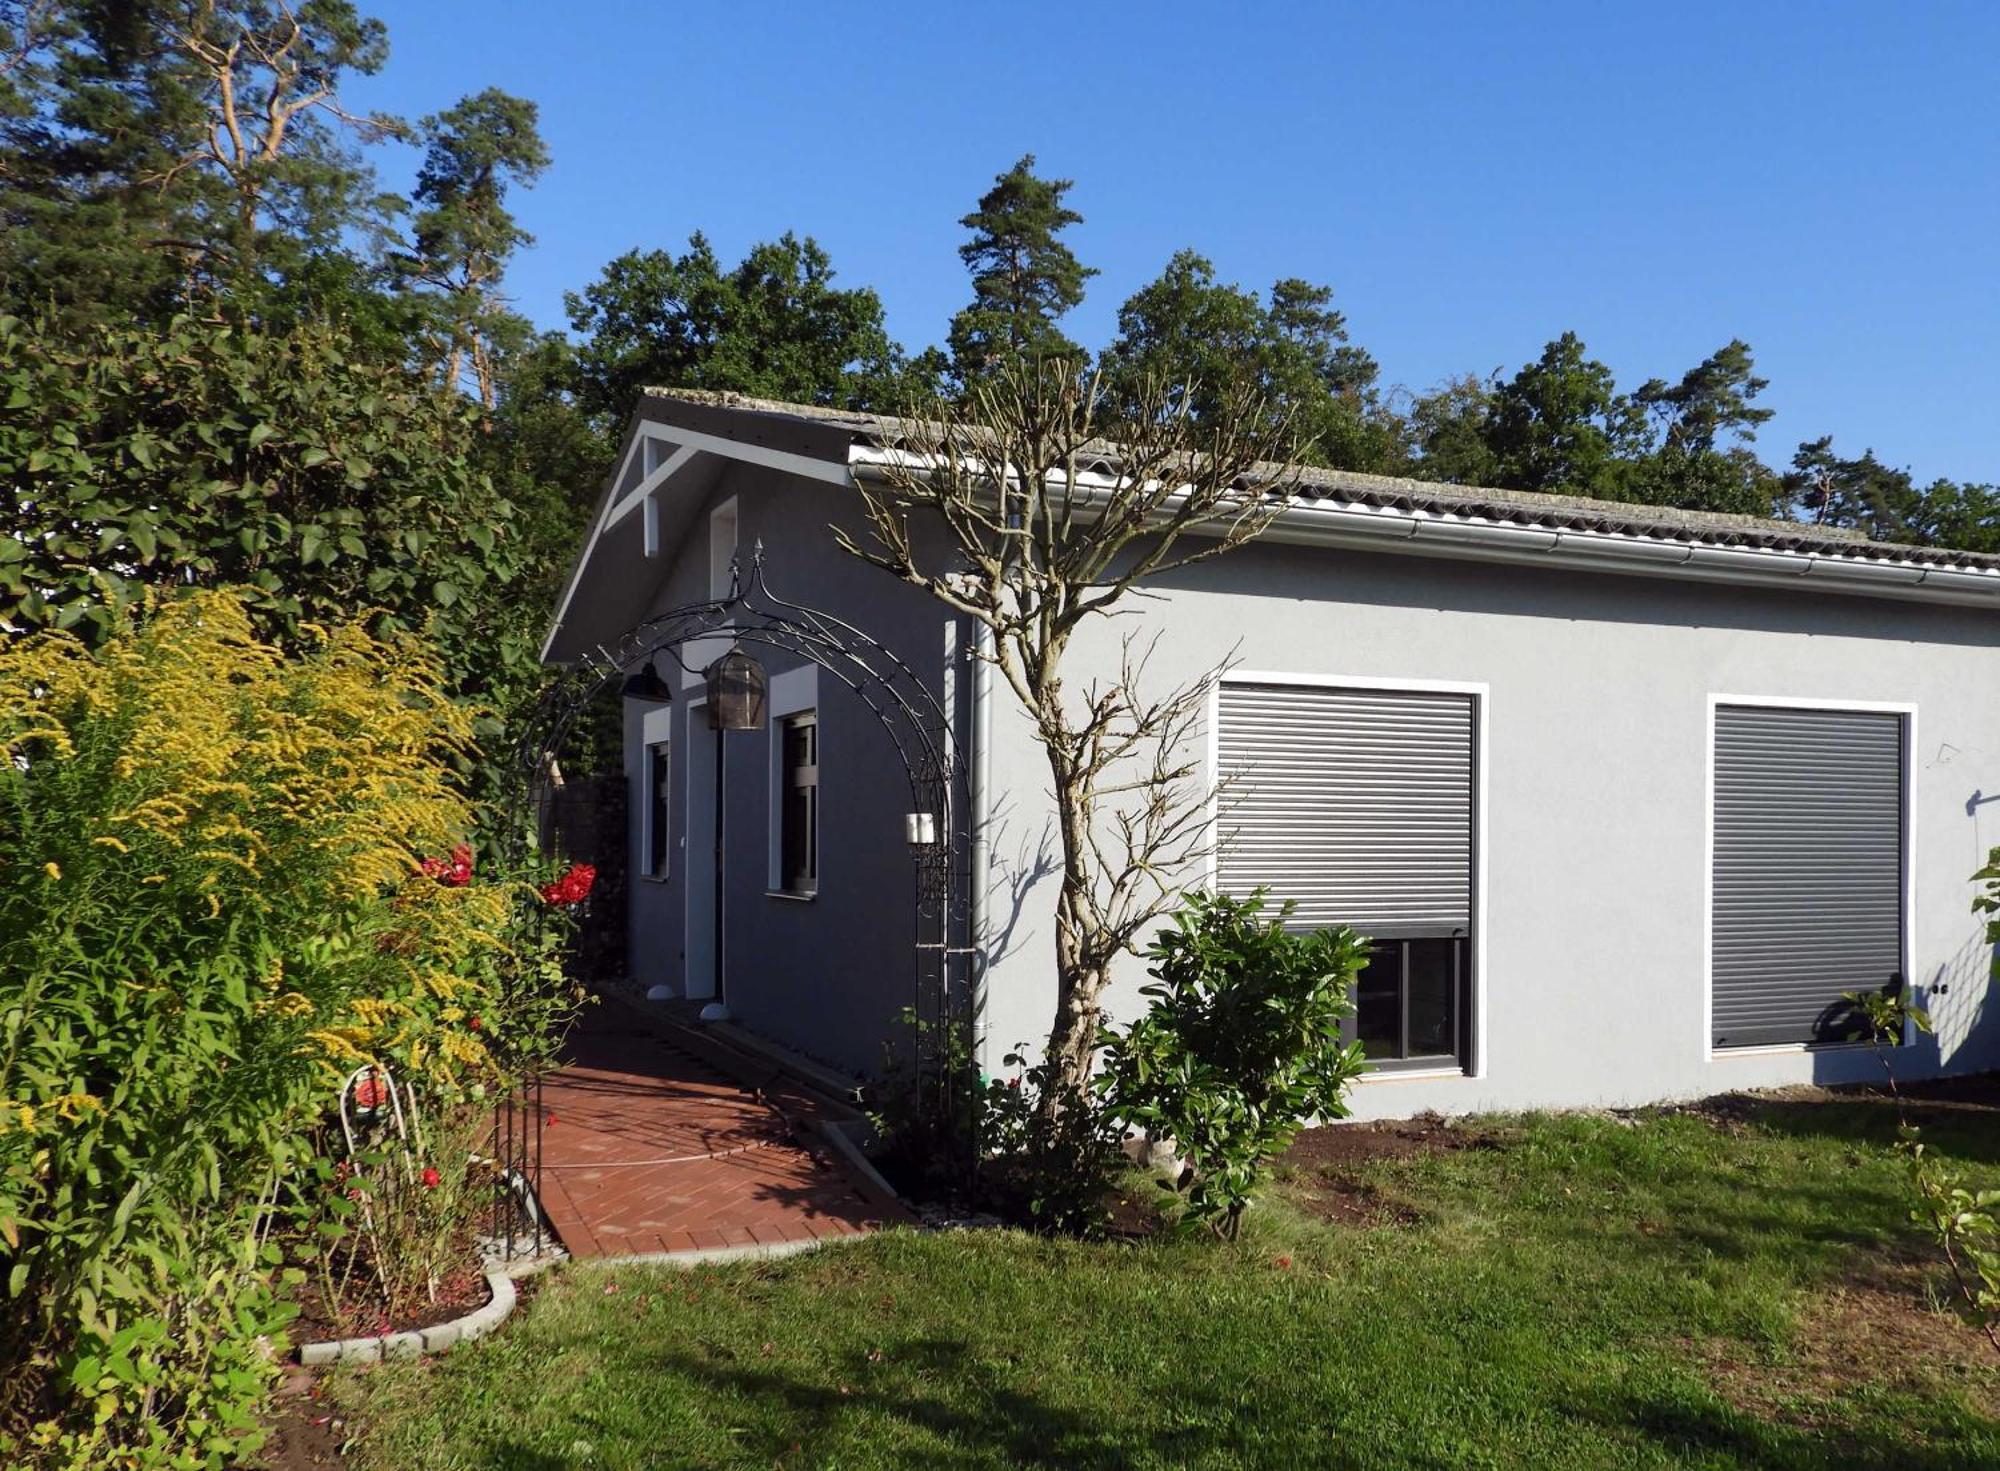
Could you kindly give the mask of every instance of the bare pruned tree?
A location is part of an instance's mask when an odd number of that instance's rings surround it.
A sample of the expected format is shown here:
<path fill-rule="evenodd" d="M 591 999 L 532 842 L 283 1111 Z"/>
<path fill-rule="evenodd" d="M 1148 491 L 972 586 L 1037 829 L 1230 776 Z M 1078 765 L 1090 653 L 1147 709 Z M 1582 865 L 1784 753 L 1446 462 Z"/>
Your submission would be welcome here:
<path fill-rule="evenodd" d="M 1072 689 L 1064 680 L 1064 660 L 1085 625 L 1126 612 L 1151 580 L 1243 546 L 1261 535 L 1297 493 L 1296 452 L 1290 423 L 1248 382 L 1234 392 L 1194 394 L 1181 384 L 1119 390 L 1059 360 L 1005 368 L 971 385 L 962 400 L 930 403 L 901 425 L 901 446 L 860 479 L 867 534 L 835 533 L 846 550 L 920 588 L 990 632 L 981 649 L 1031 721 L 1049 766 L 1062 861 L 1055 919 L 1057 1001 L 1047 1049 L 1071 1095 L 1087 1083 L 1100 1030 L 1102 996 L 1113 962 L 1177 902 L 1180 879 L 1210 841 L 1207 802 L 1194 742 L 1216 672 L 1191 684 L 1151 694 L 1143 690 L 1152 640 L 1126 634 L 1116 676 Z"/>

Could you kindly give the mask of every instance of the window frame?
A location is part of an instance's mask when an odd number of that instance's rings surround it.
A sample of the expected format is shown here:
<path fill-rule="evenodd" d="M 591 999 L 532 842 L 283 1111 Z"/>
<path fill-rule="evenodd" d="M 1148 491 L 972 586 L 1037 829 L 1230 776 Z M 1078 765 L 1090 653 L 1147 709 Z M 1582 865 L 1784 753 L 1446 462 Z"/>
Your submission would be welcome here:
<path fill-rule="evenodd" d="M 1467 955 L 1459 998 L 1468 1035 L 1462 1037 L 1459 1058 L 1371 1059 L 1358 1081 L 1363 1084 L 1418 1079 L 1485 1079 L 1489 1069 L 1487 913 L 1488 875 L 1488 815 L 1487 806 L 1491 687 L 1489 682 L 1372 675 L 1332 675 L 1233 667 L 1211 682 L 1206 703 L 1207 846 L 1205 884 L 1213 892 L 1218 886 L 1220 859 L 1218 842 L 1223 816 L 1219 784 L 1221 691 L 1224 684 L 1254 684 L 1413 694 L 1456 694 L 1470 696 L 1472 708 L 1471 795 L 1471 887 L 1466 941 Z M 1448 936 L 1385 936 L 1381 939 L 1444 938 Z M 1407 1015 L 1407 989 L 1402 1004 Z"/>
<path fill-rule="evenodd" d="M 641 877 L 662 882 L 672 878 L 672 780 L 674 767 L 671 735 L 643 742 L 641 749 L 641 778 L 644 804 L 642 810 L 642 854 Z"/>
<path fill-rule="evenodd" d="M 778 735 L 779 804 L 778 820 L 777 893 L 804 899 L 818 894 L 819 874 L 821 728 L 817 708 L 808 708 L 774 718 L 773 723 Z M 807 791 L 807 832 L 804 837 L 806 869 L 801 883 L 791 864 L 794 836 L 794 792 Z M 811 730 L 810 781 L 799 781 L 799 773 L 808 768 L 793 761 L 792 746 L 794 731 Z"/>
<path fill-rule="evenodd" d="M 1901 718 L 1900 823 L 1900 971 L 1906 986 L 1914 985 L 1916 944 L 1914 778 L 1919 709 L 1915 702 L 1792 696 L 1746 695 L 1711 691 L 1705 705 L 1701 943 L 1702 990 L 1700 1056 L 1709 1063 L 1736 1058 L 1752 1058 L 1865 1049 L 1873 1045 L 1866 1041 L 1786 1042 L 1717 1048 L 1714 1044 L 1714 886 L 1717 724 L 1719 708 L 1728 706 L 1860 714 L 1891 714 Z M 1916 1036 L 1914 1022 L 1906 1019 L 1899 1046 L 1912 1046 Z"/>

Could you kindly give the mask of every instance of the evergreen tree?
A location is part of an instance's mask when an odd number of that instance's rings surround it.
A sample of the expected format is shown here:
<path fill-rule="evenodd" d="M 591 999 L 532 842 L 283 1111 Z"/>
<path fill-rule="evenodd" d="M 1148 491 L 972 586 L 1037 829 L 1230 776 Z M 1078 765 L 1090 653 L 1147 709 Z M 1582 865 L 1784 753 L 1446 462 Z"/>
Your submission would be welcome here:
<path fill-rule="evenodd" d="M 1445 381 L 1429 392 L 1414 397 L 1405 417 L 1407 437 L 1412 457 L 1407 466 L 1410 473 L 1427 480 L 1475 486 L 1496 484 L 1500 473 L 1489 440 L 1496 390 L 1495 379 L 1466 374 Z"/>
<path fill-rule="evenodd" d="M 298 318 L 319 308 L 318 290 L 352 288 L 364 275 L 350 259 L 352 241 L 378 239 L 396 205 L 375 190 L 372 171 L 353 145 L 401 132 L 394 118 L 353 116 L 340 105 L 339 88 L 349 76 L 377 71 L 387 56 L 386 32 L 346 0 L 309 0 L 294 7 L 267 0 L 169 0 L 107 6 L 70 0 L 35 52 L 14 69 L 33 84 L 15 87 L 0 115 L 0 305 L 17 311 L 52 305 L 70 322 L 160 318 L 198 298 L 244 315 Z M 329 256 L 349 258 L 331 273 L 318 268 Z"/>
<path fill-rule="evenodd" d="M 756 245 L 735 268 L 724 270 L 706 238 L 697 232 L 679 258 L 663 250 L 629 252 L 607 264 L 597 283 L 565 297 L 571 326 L 583 339 L 577 353 L 579 403 L 608 432 L 625 417 L 645 386 L 719 389 L 799 402 L 855 408 L 892 406 L 899 393 L 903 356 L 886 332 L 880 298 L 871 288 L 836 288 L 831 260 L 817 241 L 787 233 L 778 241 Z"/>
<path fill-rule="evenodd" d="M 1619 499 L 1624 471 L 1645 442 L 1643 414 L 1631 400 L 1617 392 L 1611 369 L 1591 358 L 1577 334 L 1569 331 L 1547 345 L 1540 357 L 1496 389 L 1485 435 L 1494 460 L 1495 482 L 1503 488 Z"/>
<path fill-rule="evenodd" d="M 427 152 L 416 182 L 412 248 L 395 259 L 404 277 L 430 289 L 445 382 L 467 385 L 489 411 L 497 404 L 496 359 L 507 345 L 525 345 L 534 333 L 525 319 L 507 310 L 499 287 L 513 253 L 533 242 L 505 205 L 512 185 L 531 186 L 550 162 L 534 103 L 490 87 L 423 121 Z"/>
<path fill-rule="evenodd" d="M 1239 405 L 1258 397 L 1271 412 L 1288 417 L 1304 441 L 1303 454 L 1310 462 L 1351 469 L 1387 470 L 1401 460 L 1399 431 L 1374 394 L 1377 365 L 1365 351 L 1349 344 L 1344 315 L 1332 307 L 1332 290 L 1293 277 L 1274 283 L 1268 303 L 1253 292 L 1216 281 L 1213 264 L 1193 251 L 1177 252 L 1161 275 L 1133 295 L 1119 310 L 1119 335 L 1104 354 L 1103 367 L 1116 393 L 1127 402 L 1143 402 L 1149 388 L 1192 394 L 1190 406 L 1197 414 L 1211 413 L 1220 401 Z"/>
<path fill-rule="evenodd" d="M 1083 350 L 1061 332 L 1055 323 L 1083 300 L 1087 280 L 1098 272 L 1081 264 L 1059 236 L 1083 218 L 1063 202 L 1074 181 L 1045 179 L 1034 173 L 1036 159 L 1029 153 L 1002 175 L 959 224 L 973 233 L 958 252 L 972 274 L 974 300 L 952 320 L 947 339 L 954 371 L 962 381 L 989 371 L 1001 362 L 1060 356 L 1085 357 Z"/>

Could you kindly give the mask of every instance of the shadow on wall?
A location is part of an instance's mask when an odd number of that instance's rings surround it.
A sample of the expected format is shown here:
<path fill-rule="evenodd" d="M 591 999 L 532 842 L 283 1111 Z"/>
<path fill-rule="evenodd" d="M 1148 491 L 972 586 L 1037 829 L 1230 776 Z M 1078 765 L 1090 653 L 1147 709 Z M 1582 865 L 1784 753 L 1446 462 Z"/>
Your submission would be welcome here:
<path fill-rule="evenodd" d="M 2000 1040 L 1987 1020 L 1992 1009 L 1989 1004 L 1997 957 L 1995 947 L 1985 938 L 1982 926 L 1946 961 L 1918 982 L 1919 998 L 1929 1014 L 1933 1030 L 1932 1036 L 1920 1036 L 1913 1054 L 1927 1065 L 1954 1066 L 2000 1066 Z"/>
<path fill-rule="evenodd" d="M 1351 604 L 1601 623 L 1774 632 L 1990 648 L 2000 645 L 2000 628 L 1988 610 L 1903 602 L 1891 599 L 1801 597 L 1791 589 L 1676 582 L 1541 566 L 1495 565 L 1453 558 L 1307 547 L 1269 542 L 1160 577 L 1150 586 L 1309 604 Z M 1247 625 L 1261 614 L 1241 614 Z"/>

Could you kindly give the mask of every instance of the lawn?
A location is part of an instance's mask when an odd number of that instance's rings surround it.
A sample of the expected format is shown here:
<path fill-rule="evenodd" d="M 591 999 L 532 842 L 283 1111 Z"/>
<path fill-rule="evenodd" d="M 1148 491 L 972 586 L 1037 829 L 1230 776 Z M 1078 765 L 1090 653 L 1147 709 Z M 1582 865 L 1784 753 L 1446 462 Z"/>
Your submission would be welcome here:
<path fill-rule="evenodd" d="M 1293 1160 L 1239 1241 L 1055 1242 L 1011 1232 L 893 1234 L 783 1262 L 704 1269 L 572 1269 L 546 1282 L 501 1336 L 433 1363 L 387 1365 L 330 1385 L 375 1471 L 457 1468 L 1161 1466 L 1532 1467 L 1805 1466 L 1927 1468 L 2000 1466 L 2000 1355 L 1928 1301 L 1939 1282 L 1906 1220 L 1892 1109 L 1877 1100 L 1748 1101 L 1719 1112 L 1473 1120 L 1409 1158 Z M 2000 1184 L 2000 1109 L 1920 1107 L 1933 1148 Z"/>

